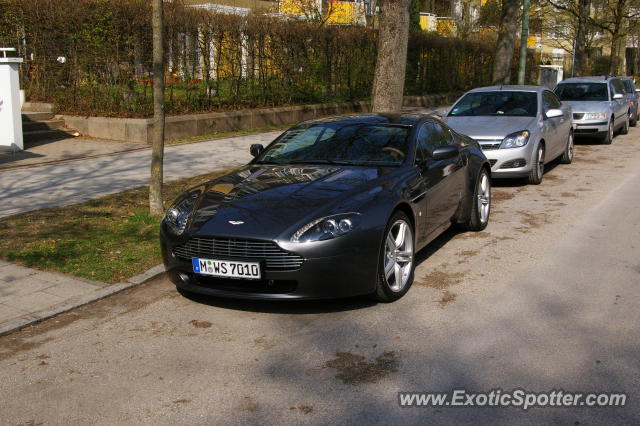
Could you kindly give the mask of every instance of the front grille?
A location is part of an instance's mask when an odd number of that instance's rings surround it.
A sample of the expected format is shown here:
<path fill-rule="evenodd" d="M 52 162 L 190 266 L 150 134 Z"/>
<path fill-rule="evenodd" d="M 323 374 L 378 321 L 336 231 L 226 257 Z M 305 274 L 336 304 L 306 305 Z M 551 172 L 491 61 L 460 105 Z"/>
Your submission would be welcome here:
<path fill-rule="evenodd" d="M 493 159 L 489 159 L 490 166 L 493 167 L 497 162 L 497 160 Z"/>
<path fill-rule="evenodd" d="M 499 149 L 502 142 L 501 138 L 500 140 L 495 139 L 485 140 L 477 139 L 477 141 L 480 145 L 483 151 Z"/>
<path fill-rule="evenodd" d="M 176 257 L 186 260 L 190 260 L 195 257 L 198 258 L 220 258 L 231 259 L 241 261 L 265 261 L 266 270 L 281 271 L 294 270 L 300 268 L 305 260 L 302 257 L 296 254 L 285 251 L 273 242 L 226 238 L 198 237 L 193 237 L 184 244 L 174 248 L 174 253 Z"/>
<path fill-rule="evenodd" d="M 573 119 L 578 120 L 582 120 L 584 116 L 584 113 L 573 113 Z"/>

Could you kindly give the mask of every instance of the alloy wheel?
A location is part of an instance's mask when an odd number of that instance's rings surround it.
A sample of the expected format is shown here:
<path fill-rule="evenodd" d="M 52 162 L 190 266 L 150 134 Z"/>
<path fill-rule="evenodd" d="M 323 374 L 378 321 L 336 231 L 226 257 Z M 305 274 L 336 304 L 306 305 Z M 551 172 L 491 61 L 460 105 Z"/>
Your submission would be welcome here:
<path fill-rule="evenodd" d="M 570 131 L 568 145 L 567 149 L 568 157 L 568 159 L 571 161 L 573 159 L 574 151 L 574 144 L 573 135 Z"/>
<path fill-rule="evenodd" d="M 539 178 L 542 178 L 544 171 L 544 149 L 541 145 L 538 149 L 537 168 L 537 173 Z"/>
<path fill-rule="evenodd" d="M 478 211 L 480 214 L 480 220 L 482 224 L 487 223 L 489 216 L 490 211 L 491 191 L 491 185 L 488 177 L 486 173 L 482 173 L 478 188 L 477 200 L 478 206 Z"/>
<path fill-rule="evenodd" d="M 384 273 L 389 289 L 395 292 L 401 292 L 409 280 L 411 274 L 413 261 L 413 237 L 410 224 L 401 219 L 397 219 L 389 229 L 386 238 L 384 264 Z"/>

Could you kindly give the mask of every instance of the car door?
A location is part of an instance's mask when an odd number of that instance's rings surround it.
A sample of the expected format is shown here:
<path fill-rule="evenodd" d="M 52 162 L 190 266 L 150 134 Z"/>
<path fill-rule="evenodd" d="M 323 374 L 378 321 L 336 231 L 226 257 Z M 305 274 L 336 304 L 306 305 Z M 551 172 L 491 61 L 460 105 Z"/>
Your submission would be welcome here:
<path fill-rule="evenodd" d="M 609 81 L 610 91 L 610 95 L 612 104 L 612 108 L 614 113 L 614 127 L 617 128 L 626 120 L 627 106 L 627 102 L 624 95 L 624 89 L 623 85 L 620 80 L 614 79 Z M 621 94 L 622 98 L 618 99 L 614 99 L 615 94 Z"/>
<path fill-rule="evenodd" d="M 553 150 L 549 153 L 553 154 L 553 157 L 548 156 L 549 159 L 554 158 L 564 152 L 567 140 L 572 124 L 571 110 L 569 106 L 563 105 L 556 95 L 550 91 L 543 91 L 543 108 L 546 108 L 545 113 L 549 109 L 558 109 L 563 112 L 563 116 L 550 119 L 553 123 L 555 135 L 553 139 L 554 145 Z"/>
<path fill-rule="evenodd" d="M 550 91 L 545 90 L 542 94 L 542 109 L 544 122 L 543 135 L 546 145 L 546 158 L 551 159 L 557 156 L 561 140 L 560 135 L 566 119 L 564 116 L 551 118 L 546 115 L 550 109 L 559 109 L 560 107 L 559 101 L 555 97 Z"/>
<path fill-rule="evenodd" d="M 423 242 L 429 239 L 432 234 L 448 224 L 457 211 L 464 187 L 464 175 L 463 164 L 460 154 L 448 159 L 435 161 L 432 157 L 433 150 L 440 146 L 456 144 L 452 132 L 438 121 L 430 119 L 424 123 L 418 131 L 417 138 L 416 165 L 419 169 L 422 186 L 424 190 L 426 218 L 423 219 L 423 223 L 419 238 Z"/>

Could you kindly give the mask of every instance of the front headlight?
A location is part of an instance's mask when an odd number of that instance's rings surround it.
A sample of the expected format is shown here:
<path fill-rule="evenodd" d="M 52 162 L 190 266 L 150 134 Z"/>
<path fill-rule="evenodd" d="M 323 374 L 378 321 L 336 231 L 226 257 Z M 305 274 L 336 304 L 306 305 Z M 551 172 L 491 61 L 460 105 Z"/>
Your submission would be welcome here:
<path fill-rule="evenodd" d="M 583 118 L 587 120 L 604 119 L 608 118 L 607 117 L 606 113 L 595 113 L 591 112 L 593 113 L 585 113 L 584 117 Z"/>
<path fill-rule="evenodd" d="M 198 194 L 190 194 L 184 199 L 177 203 L 172 207 L 168 209 L 163 220 L 174 234 L 180 235 L 185 231 L 189 216 L 191 213 L 195 204 Z"/>
<path fill-rule="evenodd" d="M 291 238 L 291 242 L 300 243 L 304 242 L 323 241 L 343 235 L 349 232 L 357 226 L 359 222 L 360 213 L 351 212 L 353 213 L 338 214 L 321 218 L 313 221 L 299 229 Z"/>
<path fill-rule="evenodd" d="M 503 140 L 500 146 L 501 149 L 512 148 L 517 148 L 525 146 L 528 142 L 530 133 L 527 129 L 522 131 L 516 132 L 506 136 Z"/>

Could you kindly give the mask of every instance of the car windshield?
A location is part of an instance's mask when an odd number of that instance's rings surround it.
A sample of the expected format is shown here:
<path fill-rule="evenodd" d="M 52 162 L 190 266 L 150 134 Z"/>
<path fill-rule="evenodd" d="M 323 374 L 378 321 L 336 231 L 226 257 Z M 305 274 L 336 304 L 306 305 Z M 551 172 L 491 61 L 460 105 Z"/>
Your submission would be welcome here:
<path fill-rule="evenodd" d="M 607 84 L 605 83 L 563 83 L 565 84 L 560 84 L 556 87 L 555 92 L 562 101 L 608 101 Z"/>
<path fill-rule="evenodd" d="M 535 92 L 513 91 L 504 91 L 479 92 L 467 93 L 451 110 L 448 116 L 525 116 L 534 117 L 537 113 L 537 95 Z"/>
<path fill-rule="evenodd" d="M 401 165 L 408 151 L 410 127 L 401 125 L 389 125 L 351 122 L 327 122 L 301 125 L 290 129 L 262 152 L 257 159 L 256 163 L 295 164 L 333 164 L 356 165 L 394 166 Z"/>

